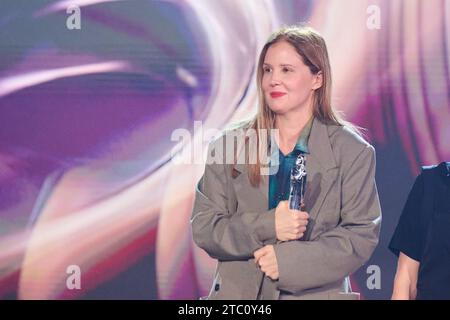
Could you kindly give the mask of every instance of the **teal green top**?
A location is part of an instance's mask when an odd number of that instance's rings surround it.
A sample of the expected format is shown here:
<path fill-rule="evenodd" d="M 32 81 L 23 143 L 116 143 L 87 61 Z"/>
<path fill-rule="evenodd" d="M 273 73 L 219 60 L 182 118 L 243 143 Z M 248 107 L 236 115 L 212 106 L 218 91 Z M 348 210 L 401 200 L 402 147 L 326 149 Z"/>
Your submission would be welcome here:
<path fill-rule="evenodd" d="M 304 127 L 294 148 L 288 155 L 284 155 L 278 147 L 276 149 L 276 153 L 272 155 L 272 157 L 278 155 L 278 165 L 270 166 L 270 171 L 273 172 L 278 168 L 276 174 L 270 174 L 269 179 L 269 194 L 268 198 L 269 204 L 269 210 L 277 207 L 278 203 L 281 201 L 289 199 L 290 187 L 290 177 L 291 171 L 295 163 L 297 156 L 301 153 L 309 154 L 308 146 L 308 142 L 311 131 L 313 120 L 313 116 Z"/>

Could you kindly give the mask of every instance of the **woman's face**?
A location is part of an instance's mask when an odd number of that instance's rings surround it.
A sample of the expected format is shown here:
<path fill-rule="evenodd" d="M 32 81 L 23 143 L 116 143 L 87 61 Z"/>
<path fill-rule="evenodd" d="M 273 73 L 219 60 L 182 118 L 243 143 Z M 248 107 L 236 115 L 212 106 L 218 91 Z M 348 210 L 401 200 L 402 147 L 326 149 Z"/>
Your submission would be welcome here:
<path fill-rule="evenodd" d="M 312 102 L 314 90 L 321 86 L 321 73 L 314 75 L 304 63 L 301 57 L 292 45 L 285 41 L 281 41 L 270 46 L 266 53 L 263 66 L 262 88 L 264 93 L 265 99 L 270 109 L 277 114 L 286 114 L 287 112 L 294 111 L 304 108 L 309 108 L 312 113 Z"/>

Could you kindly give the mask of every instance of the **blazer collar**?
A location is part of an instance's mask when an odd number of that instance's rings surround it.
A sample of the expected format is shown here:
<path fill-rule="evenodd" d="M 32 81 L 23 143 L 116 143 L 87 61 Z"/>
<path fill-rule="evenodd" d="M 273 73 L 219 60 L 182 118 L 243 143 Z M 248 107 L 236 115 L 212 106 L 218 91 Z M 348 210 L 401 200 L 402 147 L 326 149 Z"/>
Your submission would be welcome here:
<path fill-rule="evenodd" d="M 309 212 L 312 223 L 316 220 L 321 206 L 327 193 L 336 179 L 338 173 L 337 166 L 332 150 L 330 138 L 338 128 L 337 126 L 323 124 L 320 120 L 314 119 L 311 130 L 311 134 L 308 142 L 309 154 L 307 154 L 306 166 L 308 175 L 306 195 L 305 201 L 307 205 L 306 210 Z M 266 203 L 268 209 L 268 198 L 269 176 L 265 175 L 258 187 L 259 193 L 262 197 L 257 197 L 253 200 L 256 207 Z M 248 170 L 246 164 L 237 164 L 234 169 L 238 171 L 237 175 L 248 175 Z M 320 172 L 320 181 L 315 181 L 316 174 Z"/>
<path fill-rule="evenodd" d="M 336 168 L 337 166 L 333 153 L 330 140 L 330 135 L 339 128 L 336 126 L 328 126 L 316 118 L 314 118 L 312 124 L 311 131 L 308 142 L 309 156 L 313 157 L 315 162 L 321 167 L 325 170 Z M 235 165 L 235 169 L 241 173 L 247 173 L 247 164 L 240 163 Z"/>

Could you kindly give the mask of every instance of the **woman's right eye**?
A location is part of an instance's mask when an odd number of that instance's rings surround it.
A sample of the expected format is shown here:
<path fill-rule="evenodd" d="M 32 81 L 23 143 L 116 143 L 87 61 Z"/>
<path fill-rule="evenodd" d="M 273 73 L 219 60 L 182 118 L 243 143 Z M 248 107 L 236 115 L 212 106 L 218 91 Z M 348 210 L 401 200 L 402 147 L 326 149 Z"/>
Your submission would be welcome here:
<path fill-rule="evenodd" d="M 264 70 L 263 71 L 266 73 L 271 71 L 271 68 L 266 67 L 262 69 Z"/>

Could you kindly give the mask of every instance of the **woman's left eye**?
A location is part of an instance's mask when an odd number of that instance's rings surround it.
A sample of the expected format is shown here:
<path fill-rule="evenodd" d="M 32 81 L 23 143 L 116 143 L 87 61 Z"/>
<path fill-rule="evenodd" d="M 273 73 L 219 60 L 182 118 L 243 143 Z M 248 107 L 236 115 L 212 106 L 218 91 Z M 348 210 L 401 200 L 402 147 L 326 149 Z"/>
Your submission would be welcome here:
<path fill-rule="evenodd" d="M 291 71 L 291 70 L 287 68 L 283 68 L 283 72 L 286 72 L 284 73 L 289 72 Z"/>

